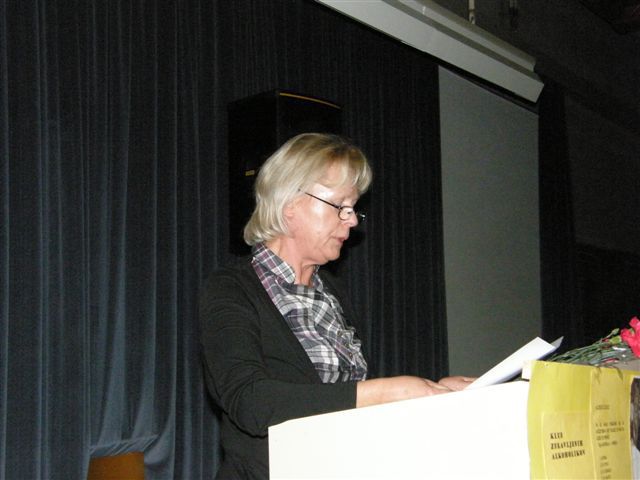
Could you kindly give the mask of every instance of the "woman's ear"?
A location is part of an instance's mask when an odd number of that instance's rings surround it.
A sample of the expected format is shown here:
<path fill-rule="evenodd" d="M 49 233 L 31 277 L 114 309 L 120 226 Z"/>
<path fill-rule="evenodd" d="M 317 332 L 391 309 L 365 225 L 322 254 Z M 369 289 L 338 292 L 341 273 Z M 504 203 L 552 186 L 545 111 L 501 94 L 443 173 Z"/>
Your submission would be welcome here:
<path fill-rule="evenodd" d="M 283 213 L 283 217 L 288 227 L 291 228 L 291 226 L 294 222 L 296 211 L 296 204 L 295 200 L 290 202 L 289 202 L 284 206 Z"/>
<path fill-rule="evenodd" d="M 283 217 L 288 229 L 289 234 L 291 234 L 297 230 L 298 225 L 300 222 L 300 216 L 302 211 L 302 207 L 301 203 L 303 199 L 300 197 L 296 197 L 285 205 L 283 209 Z"/>
<path fill-rule="evenodd" d="M 284 218 L 288 221 L 294 218 L 296 212 L 299 208 L 299 205 L 302 198 L 298 196 L 293 199 L 286 204 L 285 204 L 283 212 L 284 214 Z"/>

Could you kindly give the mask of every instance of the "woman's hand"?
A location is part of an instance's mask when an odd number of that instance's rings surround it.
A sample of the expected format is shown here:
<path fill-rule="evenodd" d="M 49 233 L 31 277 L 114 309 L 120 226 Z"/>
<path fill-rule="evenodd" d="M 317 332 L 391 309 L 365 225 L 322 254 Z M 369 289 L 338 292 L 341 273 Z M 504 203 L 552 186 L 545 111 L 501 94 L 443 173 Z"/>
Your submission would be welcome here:
<path fill-rule="evenodd" d="M 440 379 L 438 383 L 445 386 L 453 391 L 459 391 L 464 389 L 471 383 L 476 379 L 472 377 L 460 376 L 451 376 Z"/>
<path fill-rule="evenodd" d="M 356 407 L 361 407 L 427 396 L 437 395 L 454 391 L 446 385 L 431 380 L 413 376 L 397 376 L 391 377 L 368 380 L 359 382 L 357 386 L 357 394 Z"/>

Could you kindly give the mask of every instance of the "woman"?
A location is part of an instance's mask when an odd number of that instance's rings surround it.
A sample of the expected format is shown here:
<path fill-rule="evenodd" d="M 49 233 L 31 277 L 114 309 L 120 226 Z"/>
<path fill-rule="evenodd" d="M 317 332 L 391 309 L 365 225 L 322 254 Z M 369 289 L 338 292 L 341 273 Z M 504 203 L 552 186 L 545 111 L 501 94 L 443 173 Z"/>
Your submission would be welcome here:
<path fill-rule="evenodd" d="M 310 133 L 293 137 L 265 162 L 256 180 L 256 207 L 244 231 L 244 241 L 253 246 L 252 257 L 216 273 L 204 291 L 201 300 L 202 339 L 206 380 L 209 391 L 222 411 L 221 439 L 225 456 L 217 478 L 268 478 L 268 427 L 293 418 L 464 389 L 470 379 L 452 376 L 439 382 L 408 376 L 366 380 L 367 367 L 359 340 L 352 325 L 355 315 L 336 279 L 318 267 L 338 258 L 351 229 L 360 222 L 355 204 L 371 183 L 371 171 L 366 159 L 359 149 L 337 136 Z"/>

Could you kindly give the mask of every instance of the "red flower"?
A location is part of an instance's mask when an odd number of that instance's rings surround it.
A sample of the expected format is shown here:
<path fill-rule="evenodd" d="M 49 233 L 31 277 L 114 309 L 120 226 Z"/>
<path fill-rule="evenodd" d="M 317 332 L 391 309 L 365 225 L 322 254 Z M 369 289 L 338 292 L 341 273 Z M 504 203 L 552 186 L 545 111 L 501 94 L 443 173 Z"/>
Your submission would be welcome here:
<path fill-rule="evenodd" d="M 620 334 L 623 341 L 627 343 L 633 352 L 636 357 L 640 357 L 640 319 L 637 317 L 633 317 L 629 323 L 632 328 L 622 329 L 621 334 Z"/>

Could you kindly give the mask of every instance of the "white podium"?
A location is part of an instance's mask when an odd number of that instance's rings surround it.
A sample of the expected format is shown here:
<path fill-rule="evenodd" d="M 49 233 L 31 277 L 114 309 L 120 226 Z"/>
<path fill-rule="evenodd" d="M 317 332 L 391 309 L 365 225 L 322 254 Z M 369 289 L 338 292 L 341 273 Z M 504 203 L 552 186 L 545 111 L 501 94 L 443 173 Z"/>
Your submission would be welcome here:
<path fill-rule="evenodd" d="M 529 382 L 517 381 L 509 383 L 435 396 L 296 419 L 269 428 L 270 475 L 272 480 L 285 479 L 482 479 L 528 480 L 530 473 L 527 437 L 527 403 Z"/>

